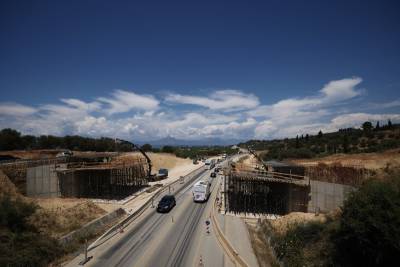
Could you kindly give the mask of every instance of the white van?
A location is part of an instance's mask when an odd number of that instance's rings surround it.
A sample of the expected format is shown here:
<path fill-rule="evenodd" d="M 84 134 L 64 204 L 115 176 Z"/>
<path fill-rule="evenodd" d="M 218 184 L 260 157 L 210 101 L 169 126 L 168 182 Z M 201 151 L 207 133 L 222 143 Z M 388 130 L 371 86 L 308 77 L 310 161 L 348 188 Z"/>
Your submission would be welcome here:
<path fill-rule="evenodd" d="M 204 202 L 208 200 L 210 193 L 210 188 L 211 184 L 210 182 L 201 180 L 194 184 L 192 189 L 193 197 L 194 202 Z"/>

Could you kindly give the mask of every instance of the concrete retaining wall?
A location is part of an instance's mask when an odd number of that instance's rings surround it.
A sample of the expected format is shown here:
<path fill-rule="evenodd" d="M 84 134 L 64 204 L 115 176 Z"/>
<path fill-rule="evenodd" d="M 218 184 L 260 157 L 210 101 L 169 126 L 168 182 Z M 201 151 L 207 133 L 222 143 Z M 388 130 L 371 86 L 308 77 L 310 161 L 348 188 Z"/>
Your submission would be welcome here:
<path fill-rule="evenodd" d="M 319 212 L 328 212 L 333 210 L 341 206 L 349 193 L 356 189 L 351 186 L 333 183 L 312 180 L 310 181 L 311 187 L 311 199 L 308 204 L 308 212 L 315 212 L 319 208 Z"/>
<path fill-rule="evenodd" d="M 59 184 L 56 172 L 55 171 L 56 167 L 55 163 L 50 165 L 44 165 L 35 167 L 31 167 L 27 169 L 26 178 L 26 183 L 27 189 L 26 188 L 27 196 L 32 197 L 56 197 L 60 196 Z"/>

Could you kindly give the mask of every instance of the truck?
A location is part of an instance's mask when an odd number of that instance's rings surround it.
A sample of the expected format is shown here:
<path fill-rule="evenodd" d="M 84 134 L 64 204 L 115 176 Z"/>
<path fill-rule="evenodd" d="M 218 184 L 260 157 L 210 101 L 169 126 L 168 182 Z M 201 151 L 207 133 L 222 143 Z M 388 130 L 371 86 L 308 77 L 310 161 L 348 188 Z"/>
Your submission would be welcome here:
<path fill-rule="evenodd" d="M 215 167 L 215 159 L 207 159 L 205 162 L 206 169 L 209 169 L 210 170 Z"/>
<path fill-rule="evenodd" d="M 210 191 L 211 183 L 207 180 L 203 180 L 196 182 L 193 186 L 192 190 L 193 198 L 194 202 L 206 202 L 208 199 L 210 195 Z"/>
<path fill-rule="evenodd" d="M 157 176 L 158 179 L 163 179 L 167 177 L 168 177 L 168 169 L 160 168 L 162 169 L 159 169 Z"/>

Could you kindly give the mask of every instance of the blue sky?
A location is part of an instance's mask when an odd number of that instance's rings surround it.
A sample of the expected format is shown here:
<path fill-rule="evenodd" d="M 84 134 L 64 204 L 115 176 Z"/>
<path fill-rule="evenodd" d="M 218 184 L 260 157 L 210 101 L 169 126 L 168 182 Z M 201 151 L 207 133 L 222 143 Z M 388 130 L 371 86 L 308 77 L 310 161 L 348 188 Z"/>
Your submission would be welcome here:
<path fill-rule="evenodd" d="M 75 134 L 149 140 L 170 136 L 185 139 L 199 139 L 209 137 L 233 138 L 237 139 L 290 137 L 303 133 L 315 133 L 320 130 L 331 131 L 344 127 L 358 126 L 363 120 L 400 121 L 400 5 L 395 1 L 251 1 L 147 1 L 143 3 L 136 1 L 0 1 L 0 29 L 2 38 L 0 44 L 0 128 L 11 127 L 28 134 Z"/>

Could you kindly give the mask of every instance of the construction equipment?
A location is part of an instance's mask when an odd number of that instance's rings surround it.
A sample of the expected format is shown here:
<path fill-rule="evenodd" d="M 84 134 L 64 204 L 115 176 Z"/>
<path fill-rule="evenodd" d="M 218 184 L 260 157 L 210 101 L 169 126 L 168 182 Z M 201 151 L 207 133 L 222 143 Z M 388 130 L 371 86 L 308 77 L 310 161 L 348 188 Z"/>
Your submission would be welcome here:
<path fill-rule="evenodd" d="M 133 150 L 136 148 L 145 158 L 147 162 L 148 166 L 148 177 L 149 179 L 153 179 L 154 177 L 151 172 L 152 172 L 152 164 L 151 160 L 145 152 L 144 150 L 143 150 L 137 145 L 131 142 L 125 140 L 117 139 L 116 138 L 116 142 L 128 144 L 132 147 L 132 151 Z"/>
<path fill-rule="evenodd" d="M 251 146 L 247 146 L 247 149 L 249 152 L 250 153 L 263 165 L 265 169 L 265 171 L 268 171 L 268 167 L 264 162 L 259 156 L 260 155 L 256 155 L 258 154 L 254 152 L 250 147 Z"/>

